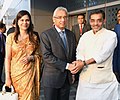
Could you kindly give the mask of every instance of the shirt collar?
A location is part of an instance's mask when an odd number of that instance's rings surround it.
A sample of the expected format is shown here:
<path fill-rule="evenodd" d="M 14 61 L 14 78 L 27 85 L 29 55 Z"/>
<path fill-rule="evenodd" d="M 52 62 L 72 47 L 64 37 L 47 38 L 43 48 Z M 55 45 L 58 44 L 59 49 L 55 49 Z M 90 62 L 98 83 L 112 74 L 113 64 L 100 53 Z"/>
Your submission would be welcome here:
<path fill-rule="evenodd" d="M 82 24 L 82 29 L 84 25 L 85 24 Z M 81 27 L 81 24 L 79 24 L 79 27 Z"/>
<path fill-rule="evenodd" d="M 65 31 L 65 29 L 61 30 L 62 29 L 59 29 L 56 25 L 55 28 L 59 34 L 61 31 Z"/>
<path fill-rule="evenodd" d="M 97 34 L 92 33 L 95 35 L 102 33 L 105 29 L 106 28 L 103 28 L 97 32 L 95 33 Z"/>

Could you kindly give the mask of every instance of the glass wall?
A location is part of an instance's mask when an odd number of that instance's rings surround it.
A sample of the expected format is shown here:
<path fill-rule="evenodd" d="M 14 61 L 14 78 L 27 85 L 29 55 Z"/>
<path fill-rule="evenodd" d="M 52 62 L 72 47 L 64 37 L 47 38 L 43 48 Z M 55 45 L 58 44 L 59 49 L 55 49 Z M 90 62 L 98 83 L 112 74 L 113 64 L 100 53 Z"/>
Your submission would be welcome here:
<path fill-rule="evenodd" d="M 98 5 L 112 2 L 116 1 L 120 1 L 118 0 L 66 0 L 66 6 L 69 11 L 72 11 L 82 9 L 86 7 L 89 7 Z"/>
<path fill-rule="evenodd" d="M 100 9 L 104 11 L 105 11 L 106 17 L 106 21 L 105 26 L 107 29 L 111 29 L 112 30 L 113 29 L 115 25 L 117 20 L 116 13 L 119 8 L 120 10 L 120 4 L 115 5 L 106 7 L 98 8 L 96 9 Z M 90 13 L 95 9 L 92 10 L 80 12 L 82 11 L 80 11 L 76 13 L 69 15 L 69 24 L 68 25 L 70 26 L 67 26 L 71 29 L 73 25 L 77 24 L 77 14 L 81 13 L 85 13 L 86 17 L 86 21 L 89 22 L 89 17 Z"/>

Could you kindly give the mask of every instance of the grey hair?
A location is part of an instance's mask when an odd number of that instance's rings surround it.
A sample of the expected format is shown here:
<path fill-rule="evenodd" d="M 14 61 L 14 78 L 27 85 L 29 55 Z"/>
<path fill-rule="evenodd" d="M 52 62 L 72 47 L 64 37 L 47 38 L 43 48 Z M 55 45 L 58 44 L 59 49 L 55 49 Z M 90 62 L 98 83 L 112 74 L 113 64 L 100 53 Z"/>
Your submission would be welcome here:
<path fill-rule="evenodd" d="M 56 16 L 56 12 L 60 10 L 61 10 L 65 11 L 68 16 L 68 12 L 66 8 L 64 7 L 58 7 L 54 10 L 53 15 L 54 18 Z"/>

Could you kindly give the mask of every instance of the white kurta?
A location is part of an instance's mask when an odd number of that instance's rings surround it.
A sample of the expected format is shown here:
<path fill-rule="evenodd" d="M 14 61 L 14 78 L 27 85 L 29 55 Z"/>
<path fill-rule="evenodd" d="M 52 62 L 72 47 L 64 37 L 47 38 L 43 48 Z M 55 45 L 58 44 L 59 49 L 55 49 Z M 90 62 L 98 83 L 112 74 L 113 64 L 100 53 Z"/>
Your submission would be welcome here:
<path fill-rule="evenodd" d="M 120 100 L 120 88 L 120 84 L 119 82 L 118 89 L 118 96 L 119 94 L 118 98 L 119 98 L 118 100 Z"/>
<path fill-rule="evenodd" d="M 88 69 L 84 68 L 83 69 L 81 73 L 77 90 L 76 99 L 77 100 L 118 100 L 118 83 L 114 74 L 112 71 L 112 56 L 115 48 L 117 44 L 117 40 L 116 35 L 114 32 L 107 30 L 104 28 L 103 28 L 95 34 L 94 35 L 92 30 L 87 32 L 84 34 L 83 35 L 80 40 L 77 49 L 77 54 L 76 56 L 77 60 L 80 59 L 84 61 L 85 59 L 85 61 L 91 58 L 93 58 L 96 62 L 97 63 L 92 65 L 88 65 Z M 98 67 L 103 67 L 103 69 L 101 68 Z"/>
<path fill-rule="evenodd" d="M 118 100 L 118 84 L 117 80 L 114 80 L 113 82 L 102 84 L 97 84 L 87 83 L 81 80 L 79 80 L 78 88 L 77 89 L 76 100 Z"/>

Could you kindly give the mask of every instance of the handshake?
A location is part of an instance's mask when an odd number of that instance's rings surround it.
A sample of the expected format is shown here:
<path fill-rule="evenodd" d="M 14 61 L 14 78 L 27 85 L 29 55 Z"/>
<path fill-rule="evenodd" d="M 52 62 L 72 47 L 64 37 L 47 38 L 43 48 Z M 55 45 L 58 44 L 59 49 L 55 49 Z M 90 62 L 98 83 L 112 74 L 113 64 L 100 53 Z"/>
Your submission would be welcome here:
<path fill-rule="evenodd" d="M 85 61 L 79 60 L 75 61 L 73 61 L 73 62 L 69 64 L 68 69 L 72 74 L 75 74 L 86 65 Z"/>

